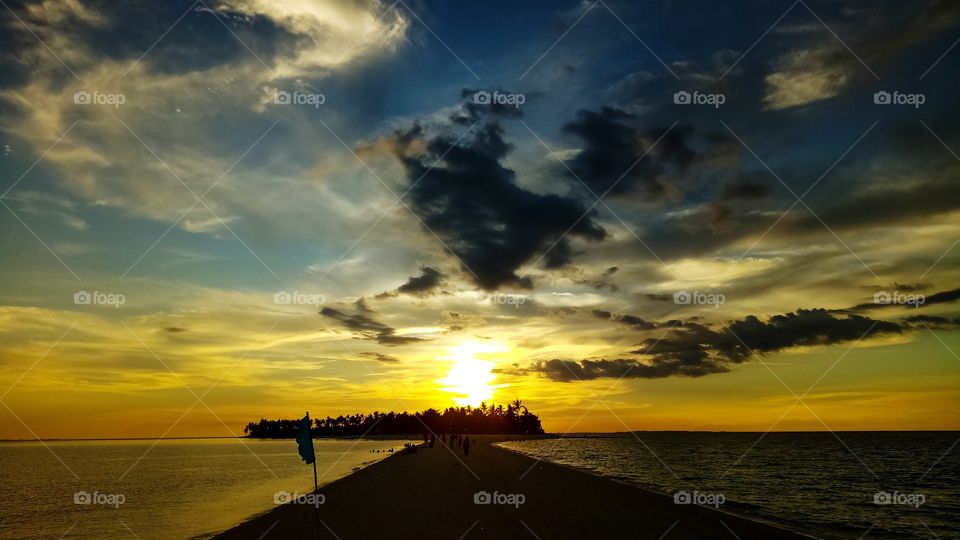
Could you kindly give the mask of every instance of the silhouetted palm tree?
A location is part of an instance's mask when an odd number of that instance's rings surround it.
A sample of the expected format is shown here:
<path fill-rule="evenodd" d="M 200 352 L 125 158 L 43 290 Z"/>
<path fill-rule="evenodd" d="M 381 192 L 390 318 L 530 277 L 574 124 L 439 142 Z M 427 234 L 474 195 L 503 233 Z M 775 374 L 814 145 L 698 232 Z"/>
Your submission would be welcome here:
<path fill-rule="evenodd" d="M 401 434 L 438 433 L 442 431 L 480 433 L 538 434 L 543 432 L 539 418 L 530 412 L 520 399 L 506 405 L 488 405 L 484 402 L 478 408 L 464 407 L 450 407 L 441 412 L 432 408 L 411 414 L 407 412 L 396 413 L 392 411 L 388 413 L 376 411 L 370 414 L 359 413 L 346 416 L 315 418 L 312 432 L 319 436 L 360 436 L 368 434 Z M 299 420 L 270 420 L 262 419 L 257 423 L 250 423 L 243 429 L 247 436 L 257 438 L 294 438 L 299 429 Z"/>

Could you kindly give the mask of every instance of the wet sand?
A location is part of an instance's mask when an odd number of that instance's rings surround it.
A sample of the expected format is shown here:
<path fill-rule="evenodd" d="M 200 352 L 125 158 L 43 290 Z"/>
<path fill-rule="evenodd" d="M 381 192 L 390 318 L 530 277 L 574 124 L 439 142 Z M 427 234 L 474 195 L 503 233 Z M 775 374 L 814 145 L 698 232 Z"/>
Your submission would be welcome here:
<path fill-rule="evenodd" d="M 646 539 L 788 539 L 811 538 L 723 512 L 693 505 L 676 505 L 671 497 L 524 456 L 489 445 L 500 438 L 480 436 L 466 457 L 460 448 L 449 448 L 440 444 L 411 454 L 402 452 L 320 488 L 325 500 L 317 512 L 313 506 L 285 504 L 215 537 L 223 540 L 316 538 L 365 539 L 379 538 L 408 539 L 594 539 L 617 538 Z M 475 504 L 476 492 L 498 493 L 501 502 L 519 502 L 515 494 L 523 495 L 523 504 Z"/>

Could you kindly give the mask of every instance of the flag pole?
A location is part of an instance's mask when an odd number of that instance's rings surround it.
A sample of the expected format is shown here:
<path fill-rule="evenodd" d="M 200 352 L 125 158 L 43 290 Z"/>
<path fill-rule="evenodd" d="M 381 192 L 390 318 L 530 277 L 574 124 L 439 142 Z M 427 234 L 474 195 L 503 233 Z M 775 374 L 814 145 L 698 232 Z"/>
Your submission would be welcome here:
<path fill-rule="evenodd" d="M 313 464 L 314 485 L 315 483 L 314 496 L 317 497 L 319 489 L 318 485 L 317 470 L 316 460 L 314 456 L 312 466 Z M 320 524 L 319 507 L 315 503 L 315 515 L 316 521 L 318 525 Z M 311 449 L 313 449 L 313 443 L 311 435 L 310 440 Z M 309 413 L 310 412 L 306 411 L 306 417 L 309 418 Z"/>
<path fill-rule="evenodd" d="M 313 465 L 314 482 L 314 486 L 313 498 L 315 509 L 317 525 L 322 523 L 319 516 L 319 496 L 320 498 L 318 483 L 316 460 L 316 456 L 312 438 L 311 427 L 312 423 L 309 416 L 309 411 L 306 411 L 305 417 L 300 422 L 296 437 L 298 448 L 298 453 L 305 463 Z"/>
<path fill-rule="evenodd" d="M 316 493 L 318 490 L 318 483 L 317 474 L 316 459 L 314 458 L 312 463 L 313 467 L 314 479 L 315 488 L 314 492 Z M 313 448 L 312 434 L 310 438 L 310 444 Z M 309 411 L 306 411 L 306 417 L 309 418 Z"/>

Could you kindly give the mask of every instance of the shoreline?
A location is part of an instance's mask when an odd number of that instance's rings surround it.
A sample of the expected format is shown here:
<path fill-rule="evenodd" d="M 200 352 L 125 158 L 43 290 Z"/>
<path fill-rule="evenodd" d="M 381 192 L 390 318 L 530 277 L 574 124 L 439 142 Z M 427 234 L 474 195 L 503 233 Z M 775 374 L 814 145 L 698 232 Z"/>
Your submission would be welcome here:
<path fill-rule="evenodd" d="M 325 491 L 327 487 L 351 477 L 371 467 L 387 461 L 405 453 L 406 448 L 401 448 L 393 452 L 382 452 L 386 457 L 364 461 L 358 466 L 354 467 L 350 472 L 343 476 L 324 482 L 322 479 L 319 483 L 319 492 Z M 241 526 L 265 517 L 282 508 L 282 505 L 253 513 L 248 517 L 224 530 L 216 532 L 207 532 L 195 536 L 189 537 L 189 540 L 205 540 L 219 538 L 223 535 Z M 266 440 L 276 440 L 274 439 L 263 439 Z"/>
<path fill-rule="evenodd" d="M 478 436 L 467 457 L 460 448 L 443 445 L 438 441 L 434 448 L 421 447 L 414 453 L 398 452 L 320 487 L 325 500 L 320 506 L 285 504 L 255 516 L 212 538 L 234 540 L 304 537 L 321 538 L 367 538 L 371 537 L 418 538 L 620 538 L 625 537 L 658 539 L 668 531 L 670 538 L 703 538 L 731 536 L 731 532 L 741 539 L 811 539 L 815 537 L 790 530 L 782 525 L 709 507 L 675 504 L 669 495 L 571 467 L 537 460 L 523 454 L 493 445 L 506 439 L 495 436 Z M 477 504 L 476 498 L 492 496 L 507 504 Z"/>

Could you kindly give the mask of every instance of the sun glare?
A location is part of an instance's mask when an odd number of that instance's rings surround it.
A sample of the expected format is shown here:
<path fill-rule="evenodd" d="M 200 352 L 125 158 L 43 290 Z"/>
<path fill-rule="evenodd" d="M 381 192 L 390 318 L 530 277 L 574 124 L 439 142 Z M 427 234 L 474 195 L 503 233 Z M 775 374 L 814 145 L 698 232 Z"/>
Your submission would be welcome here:
<path fill-rule="evenodd" d="M 502 353 L 510 351 L 505 345 L 499 344 L 467 342 L 451 349 L 451 356 L 440 358 L 454 362 L 445 378 L 439 380 L 443 390 L 452 394 L 453 401 L 460 406 L 470 405 L 475 406 L 484 401 L 490 402 L 493 394 L 493 387 L 491 383 L 496 377 L 491 371 L 495 365 L 494 362 L 477 358 L 476 355 Z"/>

